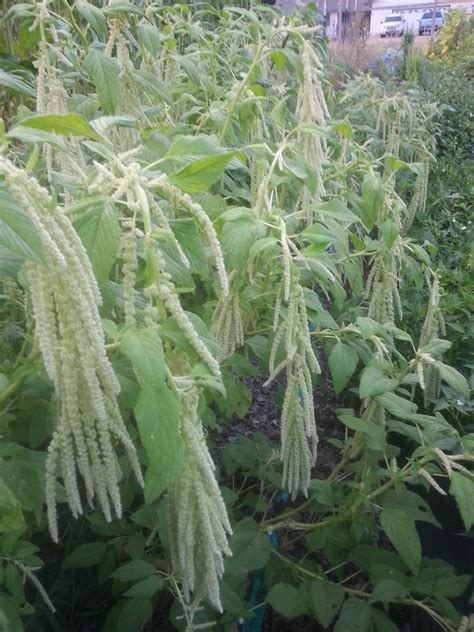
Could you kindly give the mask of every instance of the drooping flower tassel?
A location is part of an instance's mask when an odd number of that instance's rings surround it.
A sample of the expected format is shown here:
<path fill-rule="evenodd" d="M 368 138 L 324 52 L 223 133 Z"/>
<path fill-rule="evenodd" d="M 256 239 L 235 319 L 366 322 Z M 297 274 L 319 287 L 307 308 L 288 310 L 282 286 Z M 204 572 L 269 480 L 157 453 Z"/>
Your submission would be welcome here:
<path fill-rule="evenodd" d="M 112 520 L 112 510 L 119 517 L 122 511 L 119 484 L 122 475 L 118 461 L 115 444 L 118 439 L 123 445 L 138 481 L 144 485 L 136 452 L 122 419 L 117 400 L 120 387 L 106 353 L 104 335 L 98 309 L 101 298 L 89 259 L 82 243 L 69 220 L 60 207 L 55 207 L 49 194 L 36 180 L 4 158 L 0 158 L 0 171 L 4 176 L 8 188 L 30 217 L 44 252 L 45 266 L 28 261 L 27 272 L 36 326 L 36 333 L 46 370 L 54 386 L 58 404 L 57 424 L 49 447 L 46 468 L 46 491 L 50 532 L 54 541 L 58 541 L 58 530 L 56 518 L 56 478 L 60 470 L 70 508 L 75 517 L 83 512 L 83 504 L 79 488 L 79 475 L 84 482 L 86 498 L 91 506 L 97 497 L 107 521 Z"/>
<path fill-rule="evenodd" d="M 295 499 L 299 491 L 307 495 L 312 469 L 316 462 L 318 440 L 315 421 L 312 383 L 310 374 L 304 355 L 297 354 L 292 363 L 287 366 L 287 386 L 281 416 L 281 458 L 283 462 L 283 484 L 288 490 L 292 499 Z"/>
<path fill-rule="evenodd" d="M 207 448 L 201 422 L 198 416 L 198 393 L 192 381 L 185 378 L 174 378 L 179 389 L 181 408 L 181 424 L 180 429 L 184 444 L 184 464 L 179 476 L 170 487 L 167 500 L 168 506 L 169 534 L 173 569 L 182 581 L 183 592 L 187 602 L 201 599 L 207 596 L 212 604 L 218 611 L 222 612 L 219 583 L 224 571 L 224 556 L 232 554 L 227 541 L 231 531 L 226 508 L 214 474 L 214 464 Z"/>

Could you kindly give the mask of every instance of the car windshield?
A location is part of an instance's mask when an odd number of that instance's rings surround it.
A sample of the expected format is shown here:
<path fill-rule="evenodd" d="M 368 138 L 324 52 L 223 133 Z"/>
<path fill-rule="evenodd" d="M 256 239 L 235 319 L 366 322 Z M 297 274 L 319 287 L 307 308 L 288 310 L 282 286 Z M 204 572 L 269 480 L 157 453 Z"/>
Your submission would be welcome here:
<path fill-rule="evenodd" d="M 397 22 L 401 21 L 401 16 L 390 16 L 385 18 L 385 22 Z"/>
<path fill-rule="evenodd" d="M 432 19 L 434 13 L 430 12 L 428 13 L 423 14 L 422 19 Z M 438 18 L 442 18 L 442 13 L 438 12 L 436 14 L 437 19 Z"/>

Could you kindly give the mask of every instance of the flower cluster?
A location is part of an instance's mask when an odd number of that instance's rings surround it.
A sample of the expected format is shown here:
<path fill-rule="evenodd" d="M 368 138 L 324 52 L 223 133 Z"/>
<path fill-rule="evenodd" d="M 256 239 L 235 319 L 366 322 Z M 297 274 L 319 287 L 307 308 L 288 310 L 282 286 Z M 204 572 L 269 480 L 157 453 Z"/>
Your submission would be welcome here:
<path fill-rule="evenodd" d="M 303 80 L 298 92 L 295 116 L 299 124 L 309 123 L 316 124 L 324 129 L 329 114 L 319 75 L 323 66 L 314 49 L 308 41 L 304 40 L 301 54 L 303 69 Z M 306 130 L 300 129 L 297 135 L 297 143 L 299 154 L 308 162 L 316 177 L 316 188 L 314 194 L 311 194 L 308 188 L 304 185 L 299 200 L 299 205 L 303 210 L 312 201 L 319 201 L 325 194 L 323 167 L 325 150 L 325 143 L 320 133 L 313 130 Z M 308 217 L 309 222 L 312 217 Z"/>
<path fill-rule="evenodd" d="M 396 261 L 394 256 L 390 256 L 388 262 L 386 257 L 382 254 L 378 254 L 373 259 L 372 266 L 367 279 L 365 291 L 365 298 L 370 299 L 368 311 L 368 316 L 373 319 L 383 324 L 389 321 L 394 322 L 396 312 L 401 319 L 402 315 L 402 311 L 399 292 L 399 281 Z"/>
<path fill-rule="evenodd" d="M 53 540 L 58 541 L 58 532 L 56 510 L 56 478 L 60 470 L 70 508 L 75 518 L 84 511 L 79 486 L 79 475 L 84 482 L 86 498 L 91 507 L 96 497 L 107 520 L 112 520 L 112 509 L 118 517 L 122 513 L 119 485 L 122 476 L 115 445 L 118 439 L 125 449 L 138 481 L 143 484 L 138 458 L 120 413 L 117 398 L 120 387 L 106 353 L 104 336 L 98 309 L 100 295 L 88 256 L 70 221 L 36 180 L 4 158 L 0 158 L 0 170 L 10 191 L 29 215 L 44 250 L 45 266 L 30 262 L 26 266 L 36 326 L 36 333 L 46 370 L 54 386 L 58 404 L 57 423 L 48 451 L 46 470 L 46 491 L 49 526 Z"/>
<path fill-rule="evenodd" d="M 430 296 L 427 311 L 420 335 L 419 346 L 419 350 L 423 350 L 433 338 L 439 338 L 439 334 L 445 335 L 445 324 L 441 309 L 439 305 L 440 299 L 440 289 L 439 276 L 435 273 L 431 284 L 428 278 L 427 283 L 430 288 Z M 424 392 L 425 404 L 431 399 L 435 398 L 439 395 L 440 383 L 440 373 L 433 358 L 428 354 L 422 351 L 417 354 L 420 361 L 417 366 L 417 369 L 420 385 Z"/>
<path fill-rule="evenodd" d="M 214 336 L 220 345 L 222 350 L 220 360 L 228 359 L 234 352 L 236 347 L 244 345 L 244 334 L 241 315 L 239 295 L 232 286 L 229 294 L 221 296 L 214 312 L 211 327 L 211 332 Z M 234 279 L 235 271 L 229 276 L 230 285 Z"/>
<path fill-rule="evenodd" d="M 180 429 L 185 451 L 183 467 L 178 477 L 170 487 L 167 500 L 168 508 L 169 533 L 173 568 L 182 581 L 183 591 L 186 601 L 190 602 L 192 594 L 196 601 L 207 596 L 215 608 L 222 612 L 219 583 L 224 571 L 224 555 L 232 555 L 227 541 L 231 531 L 226 508 L 215 477 L 213 462 L 206 445 L 202 424 L 198 416 L 198 393 L 192 381 L 185 378 L 175 378 L 181 403 Z"/>
<path fill-rule="evenodd" d="M 320 366 L 312 348 L 303 289 L 297 282 L 292 289 L 286 315 L 278 325 L 281 309 L 280 299 L 277 299 L 276 314 L 274 325 L 276 331 L 269 362 L 270 376 L 265 384 L 269 384 L 286 367 L 287 383 L 281 418 L 281 456 L 284 466 L 284 482 L 294 499 L 299 490 L 306 495 L 310 480 L 311 470 L 316 461 L 317 436 L 314 412 L 313 391 L 311 373 L 321 373 Z M 277 355 L 283 346 L 284 359 L 275 367 Z"/>

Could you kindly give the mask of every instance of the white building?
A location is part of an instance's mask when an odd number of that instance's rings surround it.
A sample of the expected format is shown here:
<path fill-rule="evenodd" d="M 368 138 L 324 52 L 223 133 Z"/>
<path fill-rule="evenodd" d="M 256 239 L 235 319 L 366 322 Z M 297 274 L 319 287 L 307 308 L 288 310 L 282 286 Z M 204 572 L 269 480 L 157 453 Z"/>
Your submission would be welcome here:
<path fill-rule="evenodd" d="M 379 36 L 381 31 L 381 26 L 385 17 L 392 15 L 401 15 L 407 23 L 408 28 L 417 34 L 420 19 L 425 12 L 432 11 L 434 6 L 433 0 L 421 0 L 417 2 L 413 0 L 372 0 L 371 9 L 370 32 L 370 36 Z M 461 8 L 472 14 L 474 6 L 471 0 L 459 0 L 452 2 L 445 2 L 439 0 L 437 4 L 437 10 L 443 12 L 457 8 Z"/>
<path fill-rule="evenodd" d="M 326 21 L 326 33 L 331 38 L 337 38 L 339 30 L 338 25 L 341 20 L 343 27 L 342 31 L 356 21 L 355 17 L 363 14 L 370 36 L 375 37 L 380 36 L 382 21 L 389 15 L 402 15 L 410 29 L 417 35 L 418 31 L 419 21 L 424 13 L 433 10 L 435 0 L 275 0 L 275 6 L 287 12 L 299 6 L 313 2 Z M 450 9 L 461 8 L 470 13 L 474 13 L 474 5 L 473 0 L 438 0 L 437 7 L 439 11 L 446 11 Z"/>

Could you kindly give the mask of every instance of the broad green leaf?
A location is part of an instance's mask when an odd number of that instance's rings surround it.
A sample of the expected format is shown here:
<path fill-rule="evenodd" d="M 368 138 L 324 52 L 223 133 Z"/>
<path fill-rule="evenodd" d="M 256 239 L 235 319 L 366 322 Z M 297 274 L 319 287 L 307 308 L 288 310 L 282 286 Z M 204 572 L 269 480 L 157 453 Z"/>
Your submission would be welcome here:
<path fill-rule="evenodd" d="M 120 339 L 121 351 L 129 358 L 140 381 L 152 386 L 158 387 L 164 385 L 166 377 L 165 362 L 163 347 L 159 332 L 143 329 L 136 329 L 129 327 L 122 332 Z"/>
<path fill-rule="evenodd" d="M 24 259 L 13 253 L 7 248 L 0 244 L 0 276 L 9 277 L 13 277 L 17 275 L 22 266 Z M 1 228 L 0 231 L 1 234 Z"/>
<path fill-rule="evenodd" d="M 392 621 L 389 618 L 383 611 L 376 609 L 372 609 L 372 617 L 376 632 L 398 632 L 399 629 L 397 625 Z"/>
<path fill-rule="evenodd" d="M 170 174 L 169 179 L 170 183 L 176 186 L 187 193 L 197 193 L 205 191 L 214 183 L 218 181 L 222 176 L 230 160 L 235 156 L 235 152 L 226 152 L 203 158 L 196 160 L 182 168 Z"/>
<path fill-rule="evenodd" d="M 7 632 L 23 632 L 24 628 L 23 624 L 18 613 L 18 607 L 7 595 L 2 593 L 0 596 L 0 630 Z"/>
<path fill-rule="evenodd" d="M 81 239 L 88 254 L 97 280 L 100 286 L 107 279 L 115 261 L 119 245 L 121 231 L 117 215 L 115 208 L 111 205 L 104 203 L 94 208 L 77 219 L 74 224 L 75 228 Z"/>
<path fill-rule="evenodd" d="M 356 325 L 359 329 L 362 336 L 365 340 L 369 338 L 373 335 L 380 335 L 381 331 L 383 332 L 383 328 L 382 325 L 370 318 L 366 317 L 360 317 L 360 316 L 356 318 Z"/>
<path fill-rule="evenodd" d="M 151 597 L 163 587 L 164 582 L 163 578 L 155 574 L 148 577 L 137 582 L 124 593 L 124 597 Z"/>
<path fill-rule="evenodd" d="M 363 434 L 366 445 L 370 449 L 383 452 L 386 447 L 386 437 L 385 428 L 370 420 L 363 420 L 358 418 L 351 414 L 353 411 L 346 412 L 343 410 L 338 410 L 337 413 L 338 417 L 346 426 Z"/>
<path fill-rule="evenodd" d="M 293 618 L 305 614 L 307 610 L 303 600 L 298 590 L 290 584 L 282 583 L 278 583 L 272 587 L 267 597 L 268 603 L 278 612 L 282 615 L 288 618 Z"/>
<path fill-rule="evenodd" d="M 368 230 L 372 230 L 379 212 L 383 206 L 385 195 L 382 182 L 380 176 L 373 175 L 372 173 L 367 173 L 362 183 L 362 196 L 359 202 L 359 210 L 362 221 Z"/>
<path fill-rule="evenodd" d="M 98 35 L 105 36 L 107 33 L 107 26 L 105 16 L 99 8 L 85 0 L 75 0 L 75 7 L 79 14 L 89 23 L 92 28 Z"/>
<path fill-rule="evenodd" d="M 115 632 L 141 632 L 143 627 L 153 614 L 153 610 L 150 598 L 140 597 L 135 597 L 126 600 L 125 604 L 121 607 L 117 625 L 112 628 Z"/>
<path fill-rule="evenodd" d="M 397 224 L 391 220 L 387 220 L 381 224 L 380 229 L 384 240 L 384 244 L 386 248 L 391 249 L 395 243 L 397 239 L 398 235 L 398 229 Z"/>
<path fill-rule="evenodd" d="M 358 363 L 358 357 L 355 351 L 347 345 L 341 342 L 337 342 L 332 349 L 329 355 L 328 360 L 330 370 L 334 388 L 336 394 L 340 393 L 348 383 L 354 372 Z"/>
<path fill-rule="evenodd" d="M 136 582 L 145 579 L 156 572 L 155 568 L 151 563 L 141 559 L 134 560 L 122 565 L 111 574 L 110 577 L 125 582 Z"/>
<path fill-rule="evenodd" d="M 438 361 L 435 365 L 439 371 L 442 380 L 448 384 L 452 389 L 464 397 L 464 399 L 469 400 L 470 394 L 470 388 L 467 379 L 458 371 L 455 368 Z"/>
<path fill-rule="evenodd" d="M 423 595 L 435 595 L 450 598 L 455 598 L 460 596 L 464 591 L 472 578 L 468 575 L 456 575 L 452 566 L 443 560 L 437 559 L 430 559 L 424 558 L 422 561 L 422 566 L 416 581 L 411 583 L 410 587 L 410 591 Z"/>
<path fill-rule="evenodd" d="M 311 584 L 311 602 L 312 608 L 317 619 L 325 629 L 329 627 L 340 608 L 345 598 L 345 592 L 339 585 L 325 580 L 313 581 Z"/>
<path fill-rule="evenodd" d="M 382 526 L 388 538 L 410 570 L 416 575 L 419 571 L 421 560 L 421 546 L 415 523 L 412 517 L 404 511 L 400 509 L 387 507 L 381 512 L 380 521 Z"/>
<path fill-rule="evenodd" d="M 451 481 L 450 492 L 455 498 L 457 503 L 467 532 L 474 524 L 474 476 L 458 472 L 453 472 L 451 476 Z"/>
<path fill-rule="evenodd" d="M 0 68 L 0 85 L 20 94 L 24 94 L 28 96 L 35 97 L 36 93 L 35 89 L 29 84 L 22 79 L 18 77 L 12 73 L 9 73 L 4 70 Z"/>
<path fill-rule="evenodd" d="M 161 35 L 159 29 L 155 26 L 149 23 L 140 24 L 137 28 L 137 36 L 138 42 L 148 50 L 154 57 L 158 56 L 161 46 Z"/>
<path fill-rule="evenodd" d="M 334 628 L 334 632 L 369 632 L 371 628 L 372 609 L 369 602 L 358 598 L 351 597 L 345 601 L 340 612 L 338 619 Z"/>
<path fill-rule="evenodd" d="M 142 15 L 142 9 L 133 3 L 126 0 L 115 0 L 103 9 L 103 13 L 108 17 L 114 17 L 119 15 L 122 13 L 126 13 L 138 15 Z"/>
<path fill-rule="evenodd" d="M 395 580 L 391 579 L 384 579 L 376 584 L 372 593 L 372 598 L 376 601 L 389 602 L 397 598 L 405 597 L 407 592 L 406 588 Z"/>
<path fill-rule="evenodd" d="M 48 132 L 65 136 L 69 136 L 86 137 L 98 141 L 102 141 L 101 137 L 97 134 L 84 117 L 78 114 L 72 113 L 66 114 L 42 115 L 30 117 L 21 120 L 21 126 L 41 130 Z"/>
<path fill-rule="evenodd" d="M 234 213 L 231 221 L 226 221 L 223 228 L 221 241 L 225 254 L 229 259 L 231 266 L 236 269 L 243 270 L 247 261 L 250 249 L 259 237 L 263 236 L 263 227 L 252 212 L 243 209 L 239 214 Z"/>
<path fill-rule="evenodd" d="M 261 531 L 257 523 L 252 518 L 245 518 L 235 526 L 230 542 L 233 557 L 227 559 L 225 563 L 226 573 L 230 575 L 238 575 L 263 568 L 268 561 L 271 554 L 271 545 L 268 536 Z"/>
<path fill-rule="evenodd" d="M 31 220 L 23 208 L 17 203 L 15 199 L 4 186 L 0 183 L 0 244 L 6 248 L 14 255 L 38 263 L 44 263 L 44 257 L 43 248 L 39 239 L 35 228 Z"/>
<path fill-rule="evenodd" d="M 118 103 L 120 95 L 120 68 L 116 60 L 108 56 L 100 50 L 92 48 L 89 52 L 84 61 L 84 67 L 87 72 L 93 79 L 101 106 L 106 113 L 113 114 Z"/>
<path fill-rule="evenodd" d="M 392 391 L 397 387 L 398 383 L 397 379 L 388 378 L 377 366 L 368 366 L 362 371 L 359 389 L 359 396 L 363 399 L 377 395 L 380 395 L 388 391 Z"/>
<path fill-rule="evenodd" d="M 0 532 L 4 532 L 15 531 L 22 528 L 25 524 L 21 505 L 13 493 L 4 481 L 0 477 Z"/>
<path fill-rule="evenodd" d="M 417 407 L 414 403 L 399 396 L 394 393 L 386 392 L 384 394 L 375 396 L 376 401 L 389 411 L 393 415 L 402 419 L 410 419 L 416 413 Z"/>
<path fill-rule="evenodd" d="M 165 385 L 155 388 L 146 383 L 142 388 L 135 411 L 141 441 L 147 453 L 149 464 L 145 477 L 145 488 L 144 493 L 146 505 L 154 501 L 175 479 L 181 470 L 183 462 L 184 452 L 183 441 L 179 433 L 180 415 L 177 401 L 171 390 Z"/>
<path fill-rule="evenodd" d="M 84 568 L 96 566 L 102 561 L 106 553 L 106 542 L 95 542 L 93 543 L 83 544 L 78 547 L 70 554 L 65 558 L 62 564 L 62 568 L 67 569 L 80 568 Z"/>
<path fill-rule="evenodd" d="M 193 218 L 179 218 L 170 220 L 169 224 L 174 234 L 189 262 L 191 272 L 201 275 L 206 275 L 209 269 L 208 257 L 204 248 L 203 243 L 200 237 L 198 228 Z"/>
<path fill-rule="evenodd" d="M 391 489 L 380 496 L 378 502 L 382 508 L 399 509 L 409 515 L 413 520 L 427 522 L 441 528 L 440 524 L 433 514 L 429 505 L 423 498 L 414 492 L 402 487 L 399 489 Z"/>
<path fill-rule="evenodd" d="M 335 198 L 325 202 L 320 202 L 310 205 L 308 208 L 317 213 L 330 216 L 336 219 L 347 222 L 360 222 L 359 218 L 339 199 Z"/>

